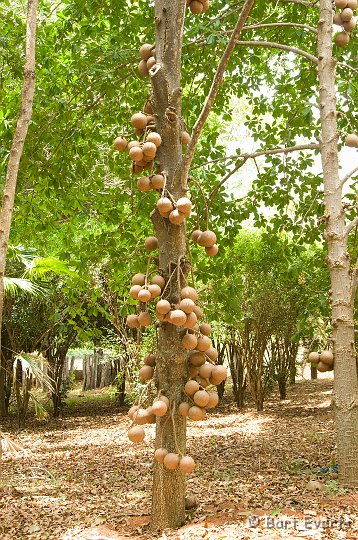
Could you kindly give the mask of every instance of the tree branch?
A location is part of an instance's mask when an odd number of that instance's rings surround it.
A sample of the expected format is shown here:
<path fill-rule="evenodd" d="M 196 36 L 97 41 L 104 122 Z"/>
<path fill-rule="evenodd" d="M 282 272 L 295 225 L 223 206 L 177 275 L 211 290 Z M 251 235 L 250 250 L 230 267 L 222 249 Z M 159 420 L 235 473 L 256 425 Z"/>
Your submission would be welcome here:
<path fill-rule="evenodd" d="M 354 173 L 358 171 L 358 166 L 355 167 L 355 168 L 343 177 L 340 183 L 340 188 L 342 188 L 345 183 L 354 175 Z"/>
<path fill-rule="evenodd" d="M 317 29 L 313 27 L 308 25 L 290 22 L 277 22 L 275 23 L 268 23 L 258 24 L 247 26 L 244 27 L 243 30 L 249 30 L 261 28 L 272 27 L 293 27 L 302 28 L 310 31 L 316 34 L 318 34 L 318 33 Z"/>
<path fill-rule="evenodd" d="M 300 55 L 308 59 L 315 64 L 318 64 L 318 58 L 311 54 L 298 48 L 285 45 L 274 42 L 258 41 L 237 41 L 236 45 L 247 46 L 259 46 L 279 49 L 299 55 Z"/>
<path fill-rule="evenodd" d="M 203 164 L 197 165 L 191 169 L 194 170 L 208 164 L 215 163 L 220 161 L 231 160 L 236 160 L 241 158 L 245 158 L 247 159 L 259 157 L 263 155 L 272 155 L 280 153 L 286 153 L 303 150 L 310 149 L 315 150 L 320 148 L 320 145 L 317 143 L 312 143 L 308 144 L 298 145 L 291 147 L 271 149 L 250 153 L 241 154 L 241 155 L 228 156 L 209 161 Z"/>
<path fill-rule="evenodd" d="M 310 149 L 320 149 L 320 144 L 312 144 L 298 145 L 291 147 L 273 149 L 251 153 L 235 156 L 235 159 L 241 159 L 241 161 L 237 164 L 233 170 L 229 172 L 219 184 L 212 191 L 209 197 L 209 202 L 208 207 L 210 207 L 213 199 L 216 195 L 223 184 L 249 159 L 254 159 L 257 157 L 265 155 L 272 155 L 282 153 L 286 154 L 290 152 L 303 150 Z M 214 162 L 218 160 L 214 160 Z"/>
<path fill-rule="evenodd" d="M 358 226 L 358 216 L 357 216 L 346 226 L 345 233 L 345 237 L 348 237 L 349 233 L 356 227 Z"/>
<path fill-rule="evenodd" d="M 227 46 L 220 61 L 216 72 L 208 95 L 201 112 L 192 130 L 191 139 L 184 157 L 182 171 L 182 181 L 186 181 L 197 144 L 204 126 L 214 102 L 222 82 L 224 73 L 228 62 L 237 42 L 239 36 L 255 2 L 255 0 L 246 0 Z"/>

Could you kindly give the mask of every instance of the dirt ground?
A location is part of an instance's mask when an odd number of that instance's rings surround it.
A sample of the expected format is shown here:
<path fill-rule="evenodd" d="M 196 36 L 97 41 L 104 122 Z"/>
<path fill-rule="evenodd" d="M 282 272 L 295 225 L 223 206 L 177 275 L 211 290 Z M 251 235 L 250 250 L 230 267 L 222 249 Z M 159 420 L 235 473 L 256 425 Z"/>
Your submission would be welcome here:
<path fill-rule="evenodd" d="M 300 382 L 289 390 L 287 402 L 279 402 L 275 397 L 267 402 L 263 414 L 251 408 L 239 413 L 229 395 L 218 408 L 202 422 L 190 422 L 188 429 L 188 453 L 197 461 L 197 468 L 187 479 L 187 495 L 197 499 L 197 508 L 187 513 L 187 524 L 178 530 L 155 534 L 149 529 L 150 494 L 154 436 L 154 427 L 146 427 L 146 442 L 135 447 L 127 440 L 126 431 L 130 423 L 124 410 L 116 410 L 114 403 L 106 399 L 97 400 L 94 404 L 80 403 L 58 421 L 37 422 L 20 432 L 8 430 L 8 434 L 24 448 L 25 452 L 3 455 L 2 476 L 0 480 L 0 540 L 7 540 L 57 540 L 162 539 L 174 540 L 295 539 L 358 539 L 358 492 L 339 487 L 334 473 L 318 470 L 335 464 L 333 417 L 330 404 L 332 380 Z"/>

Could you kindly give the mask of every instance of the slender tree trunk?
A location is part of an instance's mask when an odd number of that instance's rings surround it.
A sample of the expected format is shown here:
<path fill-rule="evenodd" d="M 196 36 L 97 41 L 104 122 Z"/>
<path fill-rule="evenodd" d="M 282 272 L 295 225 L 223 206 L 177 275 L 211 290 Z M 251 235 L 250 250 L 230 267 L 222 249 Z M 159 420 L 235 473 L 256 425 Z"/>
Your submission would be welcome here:
<path fill-rule="evenodd" d="M 335 67 L 336 61 L 332 56 L 332 25 L 333 9 L 331 0 L 320 0 L 320 18 L 318 28 L 318 70 L 320 89 L 320 108 L 322 139 L 321 144 L 321 154 L 324 184 L 325 215 L 328 221 L 325 235 L 328 251 L 327 263 L 330 272 L 332 295 L 332 317 L 334 364 L 335 375 L 333 400 L 336 418 L 336 429 L 339 470 L 339 478 L 345 484 L 358 486 L 358 461 L 357 457 L 358 441 L 358 388 L 356 354 L 354 340 L 354 303 L 356 284 L 356 277 L 351 268 L 351 263 L 347 247 L 348 233 L 345 222 L 345 214 L 342 202 L 342 190 L 339 172 L 338 151 L 337 146 L 338 136 L 336 118 Z"/>
<path fill-rule="evenodd" d="M 152 79 L 154 112 L 156 116 L 156 127 L 162 138 L 162 143 L 158 150 L 159 169 L 167 174 L 167 188 L 176 200 L 186 194 L 186 181 L 182 185 L 179 165 L 182 159 L 181 136 L 181 93 L 180 84 L 182 37 L 185 9 L 185 0 L 156 0 L 155 5 L 156 37 L 156 60 L 160 69 Z M 181 343 L 181 337 L 174 326 L 164 322 L 159 329 L 159 339 L 156 365 L 158 388 L 169 398 L 172 418 L 165 417 L 157 419 L 156 436 L 156 448 L 163 447 L 170 452 L 185 454 L 186 442 L 186 419 L 176 413 L 176 409 L 182 399 L 183 387 L 187 379 L 187 366 L 186 355 Z M 185 521 L 185 476 L 180 470 L 169 471 L 155 461 L 154 468 L 152 511 L 152 526 L 156 529 L 176 527 Z M 159 265 L 161 272 L 167 281 L 175 268 L 180 265 L 185 274 L 185 269 L 183 265 L 186 248 L 185 225 L 176 226 L 160 216 L 156 209 L 151 215 L 160 248 Z M 180 301 L 180 289 L 183 284 L 179 268 L 172 279 L 172 285 L 167 288 L 169 301 L 176 304 Z"/>
<path fill-rule="evenodd" d="M 18 119 L 11 147 L 6 176 L 3 194 L 2 205 L 0 213 L 0 351 L 1 349 L 1 337 L 2 317 L 4 298 L 4 278 L 6 262 L 6 256 L 8 245 L 16 187 L 19 166 L 28 129 L 32 113 L 33 99 L 35 88 L 35 55 L 37 12 L 38 0 L 28 0 L 27 22 L 26 33 L 26 46 L 24 76 L 22 92 L 21 108 Z M 6 415 L 5 396 L 4 386 L 5 384 L 5 373 L 3 364 L 1 361 L 0 370 L 0 417 Z"/>

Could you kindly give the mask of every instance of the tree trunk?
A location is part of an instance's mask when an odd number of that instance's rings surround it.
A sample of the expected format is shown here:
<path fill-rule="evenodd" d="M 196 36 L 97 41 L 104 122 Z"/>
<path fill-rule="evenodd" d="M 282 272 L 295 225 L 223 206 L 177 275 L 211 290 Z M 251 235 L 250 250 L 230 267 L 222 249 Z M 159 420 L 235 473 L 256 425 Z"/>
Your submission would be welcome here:
<path fill-rule="evenodd" d="M 152 79 L 154 112 L 156 116 L 156 128 L 162 138 L 162 143 L 158 150 L 159 170 L 165 172 L 167 180 L 167 188 L 175 200 L 186 195 L 186 180 L 182 183 L 179 165 L 182 159 L 181 134 L 183 129 L 181 123 L 181 92 L 180 85 L 182 38 L 185 9 L 185 0 L 156 0 L 155 5 L 156 37 L 156 58 L 159 69 Z M 160 324 L 156 367 L 158 388 L 169 398 L 172 417 L 168 420 L 169 411 L 165 417 L 157 419 L 156 434 L 156 448 L 163 447 L 170 452 L 185 454 L 186 442 L 186 419 L 177 414 L 177 407 L 182 400 L 184 386 L 187 380 L 187 364 L 186 355 L 181 343 L 181 337 L 176 327 L 167 323 Z M 152 529 L 162 529 L 170 527 L 178 527 L 185 520 L 185 476 L 180 470 L 169 471 L 155 461 L 154 470 L 152 508 Z M 156 209 L 151 216 L 159 243 L 159 268 L 167 282 L 177 266 L 171 287 L 167 288 L 167 300 L 176 305 L 180 300 L 180 289 L 184 284 L 178 265 L 185 272 L 183 265 L 186 248 L 185 224 L 176 226 L 160 216 Z"/>
<path fill-rule="evenodd" d="M 356 289 L 356 268 L 352 273 L 350 257 L 347 249 L 348 231 L 345 222 L 345 214 L 342 202 L 342 185 L 339 176 L 339 168 L 337 142 L 338 136 L 336 118 L 335 67 L 336 61 L 332 56 L 332 25 L 333 9 L 331 0 L 320 0 L 320 18 L 318 28 L 318 72 L 320 88 L 321 146 L 321 157 L 323 170 L 325 214 L 327 225 L 325 235 L 328 251 L 327 263 L 330 271 L 332 297 L 332 316 L 334 364 L 335 375 L 333 400 L 336 418 L 337 449 L 340 481 L 347 485 L 358 486 L 358 461 L 357 457 L 358 439 L 358 388 L 356 354 L 354 342 L 354 301 Z"/>
<path fill-rule="evenodd" d="M 38 0 L 28 0 L 26 35 L 26 45 L 24 75 L 22 94 L 21 107 L 11 147 L 6 176 L 3 194 L 2 205 L 0 213 L 0 351 L 1 349 L 1 339 L 2 317 L 4 298 L 4 277 L 5 273 L 6 259 L 12 216 L 15 195 L 19 166 L 28 129 L 32 113 L 33 99 L 35 88 L 35 55 L 37 12 Z M 5 394 L 5 374 L 2 360 L 0 366 L 0 417 L 6 415 Z"/>
<path fill-rule="evenodd" d="M 317 380 L 318 372 L 317 367 L 312 365 L 312 363 L 310 369 L 311 380 Z"/>

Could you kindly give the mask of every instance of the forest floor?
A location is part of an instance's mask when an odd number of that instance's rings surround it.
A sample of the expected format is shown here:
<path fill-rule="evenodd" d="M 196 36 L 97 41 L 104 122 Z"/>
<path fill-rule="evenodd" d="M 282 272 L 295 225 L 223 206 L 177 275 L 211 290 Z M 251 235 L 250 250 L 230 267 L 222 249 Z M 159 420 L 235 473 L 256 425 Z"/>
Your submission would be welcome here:
<path fill-rule="evenodd" d="M 23 431 L 7 430 L 8 435 L 24 448 L 25 452 L 3 454 L 2 476 L 0 480 L 0 540 L 70 540 L 149 539 L 192 540 L 315 539 L 358 539 L 358 492 L 340 488 L 334 474 L 319 472 L 321 467 L 330 467 L 334 462 L 334 435 L 333 416 L 330 404 L 332 380 L 300 382 L 289 389 L 288 398 L 284 403 L 273 397 L 267 402 L 263 413 L 258 413 L 251 407 L 240 413 L 228 395 L 216 410 L 203 421 L 188 424 L 188 453 L 196 460 L 197 468 L 188 478 L 187 495 L 197 499 L 197 508 L 187 513 L 187 524 L 180 529 L 155 535 L 149 529 L 150 498 L 154 427 L 146 427 L 146 443 L 135 446 L 128 441 L 126 434 L 130 422 L 124 410 L 119 410 L 105 394 L 97 393 L 92 402 L 82 398 L 71 402 L 63 418 L 57 421 L 33 422 Z"/>

